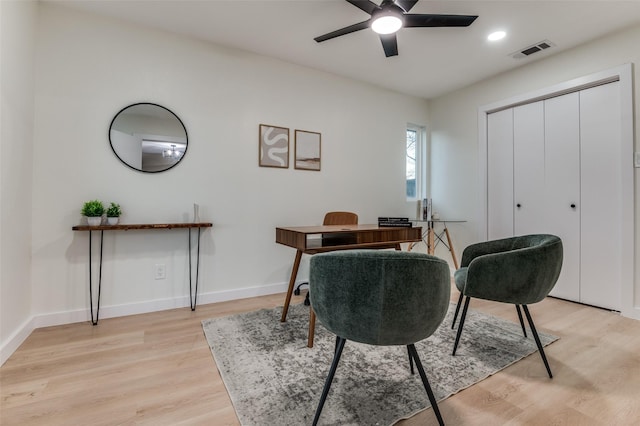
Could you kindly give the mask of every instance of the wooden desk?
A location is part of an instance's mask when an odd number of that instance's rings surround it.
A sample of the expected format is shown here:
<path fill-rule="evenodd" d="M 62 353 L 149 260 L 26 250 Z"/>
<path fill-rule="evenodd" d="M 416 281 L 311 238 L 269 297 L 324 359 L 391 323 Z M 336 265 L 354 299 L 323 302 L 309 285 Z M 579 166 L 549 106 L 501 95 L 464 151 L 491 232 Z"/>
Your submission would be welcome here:
<path fill-rule="evenodd" d="M 285 322 L 302 255 L 341 250 L 372 248 L 373 249 L 393 248 L 400 250 L 400 244 L 407 242 L 418 242 L 422 240 L 422 227 L 380 227 L 376 225 L 361 225 L 343 225 L 292 227 L 276 227 L 276 242 L 297 249 L 281 318 L 281 322 Z M 312 348 L 315 322 L 315 315 L 311 309 L 308 346 Z"/>
<path fill-rule="evenodd" d="M 187 228 L 189 232 L 188 250 L 189 254 L 189 274 L 190 302 L 191 310 L 194 311 L 197 303 L 197 288 L 198 284 L 200 233 L 201 228 L 207 228 L 212 227 L 212 223 L 164 223 L 160 224 L 122 224 L 112 225 L 86 226 L 73 226 L 72 231 L 89 231 L 89 285 L 90 301 L 91 321 L 93 325 L 97 325 L 99 318 L 102 268 L 103 231 L 133 230 L 182 229 Z M 95 321 L 94 316 L 92 273 L 92 231 L 100 231 L 100 245 L 97 305 L 95 309 Z M 195 291 L 192 290 L 192 272 L 191 249 L 191 228 L 198 228 L 195 285 Z"/>

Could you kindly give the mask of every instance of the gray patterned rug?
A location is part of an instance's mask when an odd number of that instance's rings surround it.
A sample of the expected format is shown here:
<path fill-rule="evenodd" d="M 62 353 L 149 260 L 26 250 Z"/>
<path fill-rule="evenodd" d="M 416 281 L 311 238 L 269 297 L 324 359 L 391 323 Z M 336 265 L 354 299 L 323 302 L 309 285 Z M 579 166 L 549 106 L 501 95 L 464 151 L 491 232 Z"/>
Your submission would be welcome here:
<path fill-rule="evenodd" d="M 247 426 L 296 425 L 310 425 L 332 360 L 335 337 L 317 323 L 314 348 L 306 348 L 309 308 L 302 305 L 291 305 L 286 323 L 280 323 L 281 307 L 202 321 L 204 332 L 241 424 Z M 347 341 L 329 394 L 320 419 L 321 425 L 391 425 L 431 406 L 418 374 L 410 376 L 406 347 L 376 347 Z M 436 399 L 440 401 L 480 381 L 528 355 L 537 351 L 533 337 L 524 338 L 519 324 L 469 310 L 460 344 L 455 357 L 451 356 L 455 333 L 450 327 L 454 307 L 453 303 L 442 325 L 432 336 L 416 345 Z M 540 332 L 541 342 L 546 346 L 558 338 Z M 545 366 L 539 358 L 541 372 Z"/>

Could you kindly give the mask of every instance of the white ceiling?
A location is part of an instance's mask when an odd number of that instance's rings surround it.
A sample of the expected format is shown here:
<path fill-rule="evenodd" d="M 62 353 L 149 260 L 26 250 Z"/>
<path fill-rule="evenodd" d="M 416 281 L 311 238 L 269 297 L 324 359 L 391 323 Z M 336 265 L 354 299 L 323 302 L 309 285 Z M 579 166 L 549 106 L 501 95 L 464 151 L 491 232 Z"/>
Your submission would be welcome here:
<path fill-rule="evenodd" d="M 343 0 L 45 0 L 98 14 L 106 15 L 248 51 L 367 82 L 393 90 L 425 98 L 433 98 L 496 74 L 521 66 L 640 22 L 640 0 L 621 1 L 613 0 L 586 1 L 582 0 L 560 0 L 440 1 L 420 0 L 410 12 L 479 15 L 478 19 L 468 28 L 404 28 L 397 33 L 399 56 L 386 58 L 377 35 L 368 29 L 320 43 L 313 41 L 314 37 L 368 19 L 369 15 Z M 510 54 L 543 40 L 549 40 L 557 46 L 523 59 L 513 59 Z M 487 34 L 499 28 L 509 33 L 502 41 L 491 43 L 486 40 Z"/>

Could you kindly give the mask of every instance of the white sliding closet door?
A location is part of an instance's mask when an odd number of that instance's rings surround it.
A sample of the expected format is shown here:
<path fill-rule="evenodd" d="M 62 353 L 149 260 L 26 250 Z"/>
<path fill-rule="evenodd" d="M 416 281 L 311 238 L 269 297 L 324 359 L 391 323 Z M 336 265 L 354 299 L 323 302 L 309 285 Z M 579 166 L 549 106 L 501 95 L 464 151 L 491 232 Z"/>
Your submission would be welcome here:
<path fill-rule="evenodd" d="M 545 141 L 545 203 L 547 222 L 547 232 L 559 236 L 563 242 L 564 255 L 562 271 L 558 281 L 550 295 L 576 301 L 580 301 L 580 213 L 582 206 L 580 195 L 580 96 L 578 92 L 565 95 L 552 98 L 544 101 Z"/>
<path fill-rule="evenodd" d="M 487 118 L 487 127 L 488 137 L 491 142 L 487 148 L 487 165 L 489 172 L 487 177 L 488 181 L 487 204 L 488 208 L 487 221 L 488 239 L 498 239 L 513 236 L 514 228 L 513 190 L 514 184 L 513 175 L 514 171 L 513 164 L 513 108 L 491 114 Z"/>
<path fill-rule="evenodd" d="M 581 177 L 581 233 L 582 237 L 581 252 L 581 302 L 611 309 L 621 310 L 621 258 L 620 243 L 621 239 L 619 222 L 622 216 L 621 171 L 621 110 L 619 82 L 614 82 L 580 91 Z"/>
<path fill-rule="evenodd" d="M 479 110 L 479 142 L 481 178 L 486 197 L 482 198 L 483 222 L 488 226 L 480 230 L 488 240 L 532 233 L 548 233 L 558 235 L 563 241 L 564 252 L 563 265 L 559 279 L 550 295 L 561 298 L 617 311 L 634 318 L 638 316 L 637 300 L 633 299 L 634 249 L 635 224 L 634 209 L 633 130 L 633 84 L 631 63 L 485 106 Z"/>
<path fill-rule="evenodd" d="M 513 115 L 514 173 L 513 177 L 514 185 L 514 204 L 512 208 L 514 212 L 514 235 L 521 235 L 539 233 L 547 233 L 544 192 L 545 188 L 545 151 L 544 128 L 544 109 L 543 102 L 539 101 L 514 108 Z"/>
<path fill-rule="evenodd" d="M 622 216 L 621 167 L 621 120 L 619 82 L 613 82 L 571 93 L 503 110 L 487 116 L 488 157 L 487 178 L 487 207 L 488 239 L 494 239 L 534 233 L 549 233 L 557 235 L 563 240 L 564 258 L 561 275 L 551 295 L 601 307 L 617 310 L 621 310 L 621 238 L 619 221 Z"/>

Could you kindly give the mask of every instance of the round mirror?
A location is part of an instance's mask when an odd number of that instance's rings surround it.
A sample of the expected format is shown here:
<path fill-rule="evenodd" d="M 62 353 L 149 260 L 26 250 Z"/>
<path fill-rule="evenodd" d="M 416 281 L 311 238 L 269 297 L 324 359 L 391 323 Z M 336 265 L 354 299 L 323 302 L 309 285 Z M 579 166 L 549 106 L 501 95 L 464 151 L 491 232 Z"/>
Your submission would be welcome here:
<path fill-rule="evenodd" d="M 180 162 L 186 153 L 188 140 L 185 126 L 175 114 L 166 108 L 152 103 L 137 103 L 124 108 L 116 114 L 110 125 L 109 136 L 111 147 L 117 157 L 128 166 L 136 170 L 153 173 L 168 170 Z"/>

